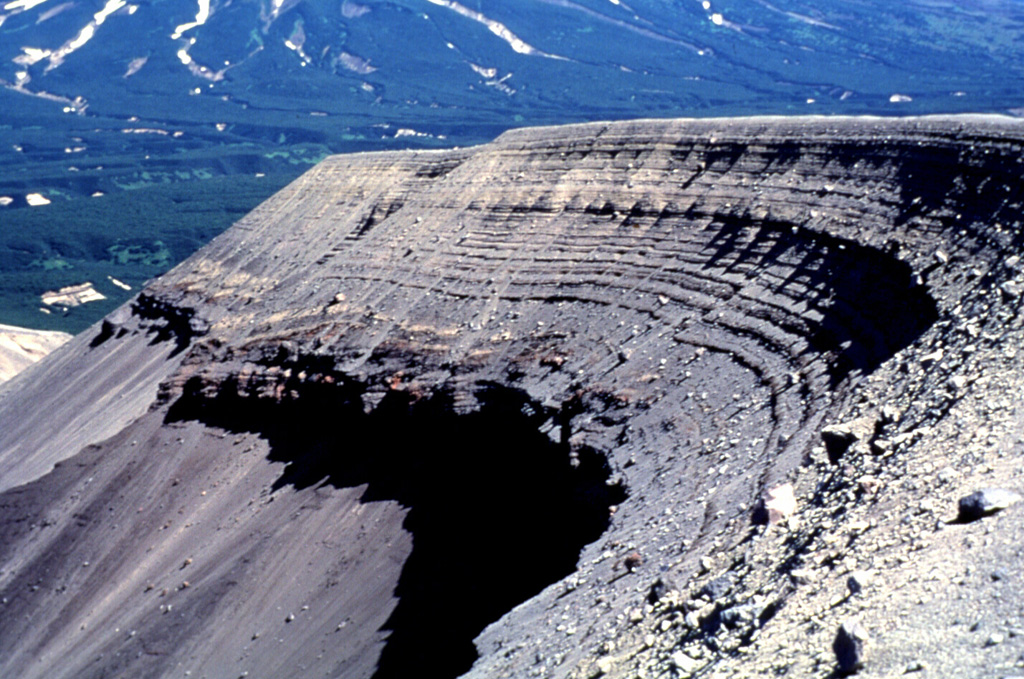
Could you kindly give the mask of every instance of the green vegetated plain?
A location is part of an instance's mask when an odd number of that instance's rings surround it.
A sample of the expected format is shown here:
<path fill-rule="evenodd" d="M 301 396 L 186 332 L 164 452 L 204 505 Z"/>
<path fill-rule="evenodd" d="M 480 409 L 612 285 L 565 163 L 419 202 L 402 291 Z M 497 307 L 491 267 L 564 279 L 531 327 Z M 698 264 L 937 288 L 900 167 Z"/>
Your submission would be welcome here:
<path fill-rule="evenodd" d="M 234 175 L 196 181 L 156 184 L 97 197 L 57 200 L 46 206 L 3 210 L 0 214 L 0 323 L 78 333 L 137 293 L 148 279 L 157 276 L 194 252 L 292 179 L 293 175 L 280 173 L 261 177 Z M 49 314 L 42 312 L 41 292 L 90 281 L 107 299 L 66 309 L 51 306 Z M 111 278 L 131 287 L 131 291 L 121 288 Z"/>

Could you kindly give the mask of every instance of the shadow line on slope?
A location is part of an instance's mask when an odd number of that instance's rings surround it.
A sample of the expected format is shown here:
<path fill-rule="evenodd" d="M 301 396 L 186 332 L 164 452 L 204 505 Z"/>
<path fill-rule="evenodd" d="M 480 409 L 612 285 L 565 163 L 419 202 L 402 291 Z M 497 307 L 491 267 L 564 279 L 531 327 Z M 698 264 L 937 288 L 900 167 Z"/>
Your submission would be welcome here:
<path fill-rule="evenodd" d="M 478 656 L 472 641 L 486 626 L 548 586 L 573 573 L 582 548 L 598 539 L 609 526 L 610 507 L 626 500 L 626 489 L 609 483 L 610 470 L 603 455 L 585 450 L 571 463 L 567 443 L 559 438 L 561 413 L 546 410 L 511 388 L 488 386 L 475 393 L 480 408 L 469 414 L 457 414 L 449 392 L 422 398 L 404 391 L 389 391 L 371 413 L 364 412 L 361 389 L 354 385 L 304 385 L 296 397 L 280 402 L 239 394 L 238 383 L 229 383 L 213 399 L 199 395 L 198 384 L 187 385 L 185 393 L 171 408 L 168 420 L 195 420 L 236 432 L 254 432 L 269 440 L 272 460 L 287 464 L 273 490 L 306 488 L 326 484 L 338 487 L 366 486 L 361 502 L 393 500 L 410 509 L 403 526 L 413 534 L 413 550 L 405 564 L 394 594 L 399 600 L 382 631 L 389 633 L 373 679 L 416 676 L 428 668 L 430 676 L 454 677 L 469 671 Z M 550 436 L 539 429 L 554 422 Z"/>

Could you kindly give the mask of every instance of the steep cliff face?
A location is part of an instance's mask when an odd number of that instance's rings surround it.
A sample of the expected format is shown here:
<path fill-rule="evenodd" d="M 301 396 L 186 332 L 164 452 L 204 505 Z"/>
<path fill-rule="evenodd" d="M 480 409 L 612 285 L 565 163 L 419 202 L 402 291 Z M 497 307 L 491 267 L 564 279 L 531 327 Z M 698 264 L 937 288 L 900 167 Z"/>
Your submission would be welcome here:
<path fill-rule="evenodd" d="M 0 395 L 0 588 L 5 624 L 0 632 L 0 666 L 11 676 L 404 676 L 419 667 L 443 676 L 683 675 L 702 671 L 829 673 L 828 644 L 847 607 L 864 612 L 870 626 L 905 640 L 875 643 L 877 667 L 901 669 L 932 643 L 967 673 L 992 661 L 959 651 L 974 642 L 955 633 L 914 636 L 961 604 L 875 589 L 837 603 L 836 589 L 850 571 L 888 569 L 890 582 L 918 582 L 917 569 L 978 525 L 937 530 L 958 492 L 993 476 L 1014 485 L 1017 415 L 1007 393 L 1018 381 L 1023 127 L 1011 120 L 961 117 L 912 119 L 757 119 L 644 121 L 519 130 L 472 149 L 333 156 L 293 183 L 185 263 L 150 285 L 131 305 L 14 380 Z M 759 497 L 787 480 L 795 485 L 801 510 L 781 525 L 759 525 Z M 820 434 L 826 425 L 858 418 L 862 429 L 825 449 Z M 936 501 L 934 471 L 952 468 Z M 1010 538 L 1014 529 L 1001 517 L 988 522 Z"/>

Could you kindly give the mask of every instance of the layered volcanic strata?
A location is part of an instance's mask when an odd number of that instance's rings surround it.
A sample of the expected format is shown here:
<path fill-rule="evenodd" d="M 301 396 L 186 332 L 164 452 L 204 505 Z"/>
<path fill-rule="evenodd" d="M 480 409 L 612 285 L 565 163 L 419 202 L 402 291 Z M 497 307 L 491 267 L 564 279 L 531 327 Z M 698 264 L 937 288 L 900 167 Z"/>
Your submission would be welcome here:
<path fill-rule="evenodd" d="M 357 154 L 326 159 L 103 322 L 2 387 L 0 407 L 0 675 L 21 677 L 444 676 L 575 676 L 787 671 L 824 677 L 833 670 L 827 646 L 843 614 L 830 591 L 820 603 L 792 572 L 814 571 L 821 588 L 863 567 L 910 568 L 891 551 L 912 548 L 900 531 L 937 531 L 944 504 L 917 511 L 931 480 L 878 492 L 948 465 L 949 494 L 992 473 L 1015 482 L 1016 405 L 1004 397 L 1019 371 L 1024 126 L 992 116 L 913 119 L 769 118 L 622 122 L 512 131 L 486 146 L 446 151 Z M 918 622 L 897 624 L 907 600 L 878 593 L 891 606 L 872 623 L 900 642 L 874 642 L 879 667 L 905 668 L 906 650 L 932 648 L 892 630 L 927 629 L 947 608 L 937 599 Z M 759 498 L 792 481 L 801 509 L 781 525 L 759 525 Z M 822 444 L 823 427 L 853 420 L 847 444 Z M 952 657 L 966 675 L 992 658 Z M 956 647 L 936 631 L 934 645 Z"/>

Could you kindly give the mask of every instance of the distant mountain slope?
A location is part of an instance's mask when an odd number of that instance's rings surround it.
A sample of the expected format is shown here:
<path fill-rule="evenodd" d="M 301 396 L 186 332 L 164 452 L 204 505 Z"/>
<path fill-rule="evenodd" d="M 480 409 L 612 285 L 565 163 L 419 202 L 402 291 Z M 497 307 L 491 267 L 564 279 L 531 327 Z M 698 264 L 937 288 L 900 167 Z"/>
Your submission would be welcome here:
<path fill-rule="evenodd" d="M 6 381 L 68 340 L 70 336 L 65 333 L 38 331 L 0 325 L 0 382 Z"/>
<path fill-rule="evenodd" d="M 979 676 L 1014 663 L 1020 652 L 1022 502 L 981 520 L 957 515 L 957 499 L 986 486 L 1020 493 L 1022 352 L 1024 124 L 1004 117 L 780 118 L 638 121 L 516 130 L 478 148 L 333 155 L 109 316 L 0 388 L 0 609 L 0 628 L 0 675 L 23 677 L 410 677 L 837 676 L 831 644 L 842 621 L 858 616 L 871 638 L 868 671 L 884 677 L 933 667 L 950 676 Z M 764 525 L 766 492 L 794 499 L 775 525 Z"/>
<path fill-rule="evenodd" d="M 173 125 L 222 123 L 240 136 L 269 134 L 275 125 L 300 130 L 317 126 L 292 114 L 323 114 L 371 140 L 406 133 L 449 134 L 461 140 L 515 124 L 514 115 L 526 122 L 691 112 L 832 112 L 972 110 L 1020 106 L 1021 47 L 1008 39 L 1018 33 L 1024 13 L 1012 3 L 905 3 L 901 5 L 846 0 L 779 6 L 759 0 L 738 3 L 580 0 L 529 0 L 515 4 L 478 0 L 394 0 L 387 2 L 344 0 L 179 0 L 151 3 L 111 0 L 72 4 L 51 0 L 17 0 L 0 9 L 0 76 L 9 90 L 60 100 L 67 112 L 121 117 L 129 128 L 174 133 Z"/>

